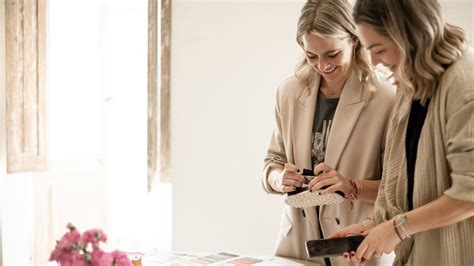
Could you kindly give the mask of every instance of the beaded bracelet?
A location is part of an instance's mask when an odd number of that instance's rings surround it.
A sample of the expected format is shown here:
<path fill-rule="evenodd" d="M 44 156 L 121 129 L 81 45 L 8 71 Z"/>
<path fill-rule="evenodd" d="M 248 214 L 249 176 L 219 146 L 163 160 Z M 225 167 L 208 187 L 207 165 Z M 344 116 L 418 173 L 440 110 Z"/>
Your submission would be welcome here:
<path fill-rule="evenodd" d="M 400 240 L 401 241 L 403 241 L 404 240 L 400 234 L 398 230 L 396 225 L 395 224 L 395 219 L 393 219 L 394 230 L 396 234 Z"/>
<path fill-rule="evenodd" d="M 409 227 L 405 214 L 399 214 L 394 217 L 393 222 L 395 229 L 396 232 L 400 239 L 403 240 L 407 238 L 410 238 L 410 235 L 408 227 Z"/>

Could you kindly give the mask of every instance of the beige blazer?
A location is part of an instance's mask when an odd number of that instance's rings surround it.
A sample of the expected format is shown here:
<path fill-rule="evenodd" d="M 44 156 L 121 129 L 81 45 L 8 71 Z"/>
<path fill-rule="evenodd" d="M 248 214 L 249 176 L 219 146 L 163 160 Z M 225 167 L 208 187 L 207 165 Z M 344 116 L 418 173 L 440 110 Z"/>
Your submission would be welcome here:
<path fill-rule="evenodd" d="M 464 52 L 463 56 L 450 66 L 443 75 L 431 100 L 421 133 L 417 150 L 413 197 L 414 208 L 420 207 L 444 195 L 460 200 L 474 202 L 474 49 L 470 48 Z M 474 265 L 474 216 L 457 223 L 439 228 L 421 232 L 401 242 L 395 249 L 397 255 L 395 265 Z M 407 212 L 407 179 L 405 145 L 405 134 L 410 112 L 402 112 L 411 104 L 411 100 L 398 92 L 393 115 L 390 120 L 383 176 L 375 208 L 375 216 L 377 224 L 391 219 L 397 214 Z"/>
<path fill-rule="evenodd" d="M 367 86 L 362 87 L 358 73 L 353 72 L 346 82 L 336 110 L 326 149 L 325 162 L 335 169 L 344 176 L 364 179 L 377 180 L 381 178 L 385 133 L 387 123 L 394 101 L 395 93 L 394 89 L 386 79 L 379 74 L 375 74 L 368 80 L 376 88 L 372 96 Z M 320 77 L 318 76 L 310 87 L 306 86 L 293 76 L 282 83 L 278 89 L 275 110 L 276 124 L 264 162 L 263 188 L 269 193 L 282 194 L 273 190 L 268 182 L 269 173 L 275 169 L 283 169 L 286 162 L 294 164 L 300 169 L 304 168 L 311 169 L 311 141 L 313 121 L 317 99 Z M 349 210 L 349 202 L 345 201 L 338 206 L 332 205 L 321 207 L 319 217 L 316 217 L 316 207 L 299 209 L 286 206 L 281 219 L 280 230 L 276 246 L 276 255 L 308 260 L 305 247 L 305 240 L 320 239 L 318 219 L 320 221 L 322 232 L 326 236 L 351 224 L 359 222 L 367 217 L 373 208 L 373 204 L 355 201 L 353 209 Z M 338 265 L 346 263 L 340 258 L 331 258 L 332 262 Z M 337 216 L 341 220 L 339 225 L 336 221 Z M 324 260 L 317 260 L 322 264 Z"/>

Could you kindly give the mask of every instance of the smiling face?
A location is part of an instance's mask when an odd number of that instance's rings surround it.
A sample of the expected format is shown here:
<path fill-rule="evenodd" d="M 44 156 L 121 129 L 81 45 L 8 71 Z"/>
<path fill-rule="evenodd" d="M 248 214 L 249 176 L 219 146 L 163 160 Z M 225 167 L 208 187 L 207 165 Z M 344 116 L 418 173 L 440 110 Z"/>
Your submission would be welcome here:
<path fill-rule="evenodd" d="M 351 70 L 354 44 L 347 39 L 331 38 L 332 37 L 324 38 L 312 33 L 304 33 L 302 40 L 307 62 L 328 82 L 343 83 L 348 76 Z"/>
<path fill-rule="evenodd" d="M 389 38 L 378 33 L 368 24 L 363 23 L 357 26 L 357 33 L 362 44 L 370 53 L 371 61 L 374 66 L 380 63 L 391 70 L 394 73 L 400 62 L 400 57 L 396 46 L 394 42 Z"/>

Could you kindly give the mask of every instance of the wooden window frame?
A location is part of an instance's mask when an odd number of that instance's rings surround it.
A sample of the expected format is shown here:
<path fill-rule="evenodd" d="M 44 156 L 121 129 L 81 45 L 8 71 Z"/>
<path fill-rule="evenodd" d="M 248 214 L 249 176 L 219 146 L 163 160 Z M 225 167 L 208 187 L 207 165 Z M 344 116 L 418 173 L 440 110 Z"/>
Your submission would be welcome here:
<path fill-rule="evenodd" d="M 171 101 L 170 80 L 170 54 L 171 32 L 171 0 L 161 0 L 160 18 L 161 20 L 161 40 L 159 48 L 158 45 L 157 37 L 158 21 L 158 0 L 149 0 L 148 10 L 149 14 L 148 33 L 148 149 L 148 189 L 150 192 L 153 179 L 159 173 L 160 182 L 171 182 L 171 177 L 170 173 L 171 165 L 171 153 L 170 142 L 171 138 L 170 125 L 170 105 Z M 158 68 L 157 49 L 161 49 L 160 64 Z M 160 71 L 160 84 L 159 89 L 157 79 L 158 71 Z M 157 169 L 159 164 L 159 170 Z"/>
<path fill-rule="evenodd" d="M 45 171 L 47 166 L 46 159 L 46 37 L 47 0 L 5 0 L 5 7 L 6 31 L 5 33 L 6 51 L 6 112 L 7 144 L 7 173 Z"/>

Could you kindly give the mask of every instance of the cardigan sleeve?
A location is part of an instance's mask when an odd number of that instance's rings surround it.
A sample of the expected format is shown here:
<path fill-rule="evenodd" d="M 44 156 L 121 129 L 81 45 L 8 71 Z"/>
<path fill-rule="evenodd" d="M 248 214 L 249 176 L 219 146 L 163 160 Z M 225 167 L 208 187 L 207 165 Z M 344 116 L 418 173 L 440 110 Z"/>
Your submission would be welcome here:
<path fill-rule="evenodd" d="M 450 174 L 452 181 L 451 187 L 443 192 L 444 194 L 453 198 L 466 201 L 474 201 L 474 105 L 474 70 L 473 62 L 469 61 L 462 70 L 454 73 L 460 73 L 459 77 L 455 78 L 448 91 L 446 102 L 446 137 L 445 142 L 447 159 L 450 169 Z"/>

